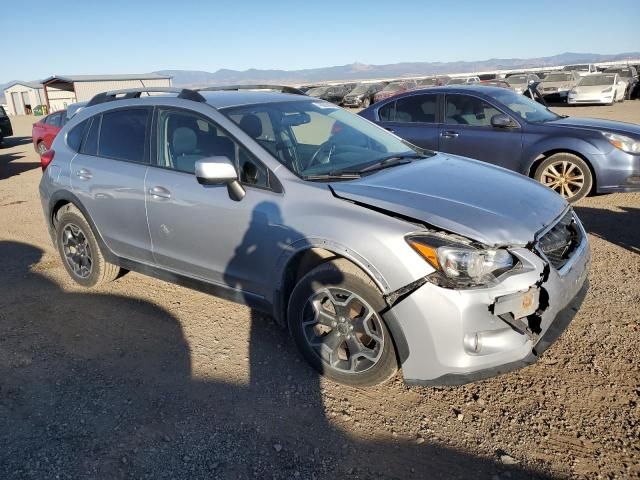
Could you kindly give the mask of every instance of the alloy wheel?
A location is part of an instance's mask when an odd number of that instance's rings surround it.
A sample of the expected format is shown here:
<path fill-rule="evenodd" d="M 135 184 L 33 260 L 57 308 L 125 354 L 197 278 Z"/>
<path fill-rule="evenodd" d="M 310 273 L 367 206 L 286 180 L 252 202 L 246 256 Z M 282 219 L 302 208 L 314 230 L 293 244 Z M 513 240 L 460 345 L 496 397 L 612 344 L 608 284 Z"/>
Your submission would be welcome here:
<path fill-rule="evenodd" d="M 584 187 L 585 181 L 584 173 L 579 166 L 569 161 L 558 161 L 547 166 L 542 174 L 541 182 L 548 187 L 554 190 L 566 199 L 572 198 Z"/>
<path fill-rule="evenodd" d="M 376 311 L 359 295 L 341 288 L 325 288 L 314 293 L 309 299 L 305 308 L 303 326 L 305 340 L 325 365 L 342 373 L 361 373 L 373 367 L 382 355 L 385 339 L 381 321 Z"/>
<path fill-rule="evenodd" d="M 62 248 L 65 256 L 65 260 L 75 275 L 81 278 L 87 278 L 91 273 L 93 265 L 93 257 L 89 243 L 87 238 L 83 231 L 75 224 L 70 223 L 65 225 L 62 234 Z"/>

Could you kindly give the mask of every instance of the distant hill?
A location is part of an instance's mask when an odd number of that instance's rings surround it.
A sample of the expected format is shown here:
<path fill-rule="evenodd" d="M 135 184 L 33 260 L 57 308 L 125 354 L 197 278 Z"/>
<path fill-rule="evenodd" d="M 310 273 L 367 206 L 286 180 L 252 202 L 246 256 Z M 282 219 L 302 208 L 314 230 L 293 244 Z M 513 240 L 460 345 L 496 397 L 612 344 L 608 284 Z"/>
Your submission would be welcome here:
<path fill-rule="evenodd" d="M 354 80 L 453 73 L 516 69 L 521 68 L 544 67 L 578 63 L 592 63 L 640 58 L 640 51 L 610 55 L 583 53 L 565 53 L 548 57 L 521 59 L 491 59 L 479 61 L 431 62 L 412 62 L 381 65 L 369 65 L 360 63 L 338 66 L 299 70 L 267 70 L 251 69 L 243 71 L 223 69 L 214 72 L 183 70 L 161 70 L 154 73 L 172 76 L 174 86 L 199 87 L 210 85 L 234 84 L 271 83 L 296 84 L 336 80 Z"/>

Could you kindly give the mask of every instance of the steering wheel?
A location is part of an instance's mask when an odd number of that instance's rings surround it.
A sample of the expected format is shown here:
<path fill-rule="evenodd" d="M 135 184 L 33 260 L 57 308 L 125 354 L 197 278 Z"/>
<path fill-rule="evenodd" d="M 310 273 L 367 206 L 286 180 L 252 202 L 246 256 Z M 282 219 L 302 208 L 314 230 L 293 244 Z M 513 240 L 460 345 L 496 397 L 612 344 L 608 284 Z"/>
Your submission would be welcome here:
<path fill-rule="evenodd" d="M 317 163 L 321 164 L 325 164 L 329 162 L 330 158 L 336 147 L 336 144 L 329 140 L 321 144 L 309 161 L 306 168 L 310 168 Z M 322 159 L 319 154 L 326 152 L 326 158 Z"/>

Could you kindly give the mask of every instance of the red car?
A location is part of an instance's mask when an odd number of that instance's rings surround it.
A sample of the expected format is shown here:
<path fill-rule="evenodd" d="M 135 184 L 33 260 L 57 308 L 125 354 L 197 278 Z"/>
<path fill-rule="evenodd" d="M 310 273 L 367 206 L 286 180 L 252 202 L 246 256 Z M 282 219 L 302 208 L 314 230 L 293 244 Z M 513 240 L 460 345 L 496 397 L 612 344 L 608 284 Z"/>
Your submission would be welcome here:
<path fill-rule="evenodd" d="M 387 98 L 391 97 L 409 90 L 412 90 L 418 87 L 416 80 L 400 80 L 398 81 L 394 81 L 390 83 L 383 89 L 375 94 L 374 99 L 374 103 Z"/>
<path fill-rule="evenodd" d="M 66 110 L 61 110 L 50 114 L 33 124 L 32 133 L 33 144 L 36 151 L 41 155 L 50 149 L 52 142 L 67 120 Z"/>

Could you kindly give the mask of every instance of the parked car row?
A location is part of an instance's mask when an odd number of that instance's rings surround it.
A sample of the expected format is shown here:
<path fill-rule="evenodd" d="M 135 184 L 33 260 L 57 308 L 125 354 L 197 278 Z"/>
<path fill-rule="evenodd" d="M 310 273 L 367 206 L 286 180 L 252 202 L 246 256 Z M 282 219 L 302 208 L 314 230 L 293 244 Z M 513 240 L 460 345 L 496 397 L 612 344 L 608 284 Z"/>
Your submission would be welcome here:
<path fill-rule="evenodd" d="M 0 145 L 2 145 L 5 138 L 13 135 L 13 129 L 10 120 L 3 107 L 0 106 Z"/>

